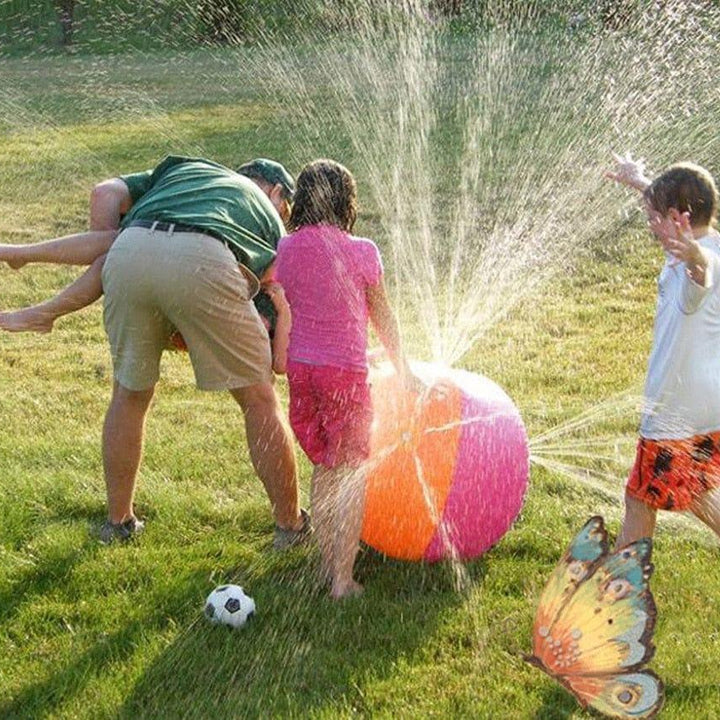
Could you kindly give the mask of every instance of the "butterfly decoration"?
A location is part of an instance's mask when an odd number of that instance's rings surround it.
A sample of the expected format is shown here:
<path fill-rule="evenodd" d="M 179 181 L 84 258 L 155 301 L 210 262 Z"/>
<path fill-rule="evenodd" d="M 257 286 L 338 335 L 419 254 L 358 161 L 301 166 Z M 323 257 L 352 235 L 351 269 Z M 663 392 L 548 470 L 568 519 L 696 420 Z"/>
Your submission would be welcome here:
<path fill-rule="evenodd" d="M 584 708 L 592 708 L 611 718 L 626 719 L 643 719 L 655 717 L 664 702 L 664 685 L 655 673 L 642 668 L 654 655 L 654 647 L 651 641 L 656 619 L 656 607 L 648 585 L 653 569 L 650 560 L 652 541 L 648 538 L 639 540 L 611 553 L 602 516 L 595 516 L 588 521 L 572 542 L 552 574 L 540 598 L 533 629 L 533 654 L 524 659 L 541 669 L 568 689 Z"/>

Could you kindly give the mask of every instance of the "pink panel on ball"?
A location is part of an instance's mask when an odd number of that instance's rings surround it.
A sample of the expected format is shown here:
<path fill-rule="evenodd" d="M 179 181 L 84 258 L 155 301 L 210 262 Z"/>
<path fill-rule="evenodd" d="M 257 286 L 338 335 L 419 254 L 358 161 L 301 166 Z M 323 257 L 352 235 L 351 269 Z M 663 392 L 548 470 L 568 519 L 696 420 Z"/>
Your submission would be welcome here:
<path fill-rule="evenodd" d="M 432 562 L 446 558 L 470 559 L 484 553 L 507 532 L 521 509 L 526 489 L 529 469 L 527 435 L 519 413 L 510 399 L 495 383 L 482 376 L 454 369 L 450 377 L 460 387 L 462 394 L 462 426 L 451 489 L 445 505 L 442 520 L 425 553 L 425 560 Z"/>

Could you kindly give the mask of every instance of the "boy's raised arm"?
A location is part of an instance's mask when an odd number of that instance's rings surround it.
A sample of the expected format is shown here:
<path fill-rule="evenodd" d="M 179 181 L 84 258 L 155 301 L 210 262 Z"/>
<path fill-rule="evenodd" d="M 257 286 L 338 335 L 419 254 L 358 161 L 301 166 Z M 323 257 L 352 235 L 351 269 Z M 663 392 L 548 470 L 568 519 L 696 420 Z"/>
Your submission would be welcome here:
<path fill-rule="evenodd" d="M 645 173 L 645 166 L 643 160 L 633 160 L 629 152 L 623 157 L 613 152 L 613 158 L 616 164 L 614 169 L 606 171 L 604 174 L 606 178 L 611 179 L 621 184 L 635 189 L 642 192 L 652 183 Z"/>

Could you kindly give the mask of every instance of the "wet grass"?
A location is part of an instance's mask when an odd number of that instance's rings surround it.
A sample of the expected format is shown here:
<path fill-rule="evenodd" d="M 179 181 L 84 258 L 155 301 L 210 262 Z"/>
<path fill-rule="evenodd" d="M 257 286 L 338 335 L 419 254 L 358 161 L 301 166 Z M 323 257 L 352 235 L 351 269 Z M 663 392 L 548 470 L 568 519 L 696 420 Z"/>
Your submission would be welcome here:
<path fill-rule="evenodd" d="M 195 392 L 186 357 L 169 354 L 147 431 L 147 445 L 138 496 L 139 510 L 148 520 L 147 535 L 135 546 L 102 548 L 91 534 L 102 518 L 104 497 L 99 449 L 101 423 L 109 396 L 111 369 L 98 305 L 60 322 L 52 335 L 0 335 L 0 516 L 0 717 L 14 718 L 111 718 L 380 717 L 587 718 L 567 693 L 521 660 L 529 648 L 534 605 L 546 578 L 571 537 L 588 516 L 601 511 L 616 532 L 621 511 L 617 499 L 571 478 L 533 467 L 527 501 L 516 527 L 486 557 L 466 565 L 468 585 L 458 592 L 452 567 L 399 563 L 364 549 L 358 569 L 368 591 L 362 599 L 339 606 L 330 602 L 315 580 L 316 553 L 312 548 L 278 556 L 270 550 L 272 520 L 243 443 L 242 418 L 229 398 Z M 298 157 L 291 127 L 259 88 L 262 78 L 240 73 L 241 63 L 205 51 L 177 57 L 65 58 L 4 62 L 0 70 L 0 124 L 6 132 L 0 152 L 0 241 L 25 242 L 83 227 L 92 183 L 118 173 L 153 166 L 165 153 L 201 154 L 231 165 L 253 156 Z M 659 255 L 634 219 L 616 235 L 612 253 L 599 253 L 542 289 L 542 294 L 498 325 L 463 359 L 463 367 L 490 375 L 517 401 L 532 437 L 621 392 L 639 390 L 649 349 Z M 667 682 L 666 718 L 713 718 L 718 709 L 720 677 L 715 650 L 720 632 L 718 550 L 707 534 L 664 526 L 658 535 L 653 586 L 660 614 L 653 667 Z M 204 596 L 216 585 L 230 580 L 243 584 L 258 604 L 254 624 L 235 634 L 206 624 L 201 615 Z M 3 307 L 20 306 L 47 296 L 77 273 L 63 268 L 0 269 Z M 363 205 L 357 230 L 386 243 L 378 210 L 370 200 Z M 339 135 L 316 140 L 335 155 L 347 142 Z M 628 417 L 608 420 L 603 432 L 628 433 Z M 415 327 L 404 322 L 410 348 L 422 355 Z M 301 462 L 305 498 L 309 467 Z M 361 199 L 368 179 L 359 176 Z"/>

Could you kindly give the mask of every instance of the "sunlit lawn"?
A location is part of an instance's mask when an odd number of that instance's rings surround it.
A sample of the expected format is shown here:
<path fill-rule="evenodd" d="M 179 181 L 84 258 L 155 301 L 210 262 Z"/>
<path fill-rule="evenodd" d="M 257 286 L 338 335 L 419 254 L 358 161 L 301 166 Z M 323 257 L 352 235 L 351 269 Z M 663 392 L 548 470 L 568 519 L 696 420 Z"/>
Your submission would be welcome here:
<path fill-rule="evenodd" d="M 400 717 L 551 718 L 588 717 L 560 687 L 525 663 L 536 600 L 548 574 L 576 530 L 590 514 L 603 513 L 613 534 L 619 526 L 622 476 L 611 492 L 597 490 L 574 478 L 533 467 L 526 505 L 514 529 L 486 556 L 461 568 L 400 563 L 363 550 L 358 573 L 368 590 L 362 599 L 335 606 L 315 580 L 316 551 L 309 549 L 278 555 L 270 550 L 272 522 L 267 503 L 249 463 L 240 414 L 229 398 L 195 391 L 187 358 L 169 354 L 149 423 L 138 497 L 139 512 L 148 519 L 147 533 L 136 546 L 103 548 L 91 533 L 103 517 L 104 499 L 100 455 L 100 430 L 110 388 L 111 370 L 99 305 L 58 323 L 52 335 L 0 335 L 0 518 L 0 718 L 89 718 Z M 175 76 L 168 57 L 7 61 L 0 69 L 0 241 L 27 242 L 84 227 L 91 184 L 119 173 L 153 166 L 165 153 L 204 155 L 232 165 L 259 154 L 285 159 L 295 172 L 301 163 L 291 130 L 244 75 L 231 85 L 223 62 L 211 54 L 184 55 Z M 639 221 L 624 228 L 612 256 L 599 254 L 546 287 L 537 301 L 516 310 L 465 357 L 462 367 L 487 374 L 507 390 L 522 412 L 531 438 L 618 394 L 639 394 L 650 340 L 658 257 Z M 705 532 L 665 523 L 658 534 L 653 587 L 659 611 L 654 668 L 667 684 L 667 718 L 714 718 L 719 708 L 720 575 L 716 542 Z M 207 625 L 201 614 L 204 598 L 216 583 L 238 581 L 255 598 L 259 612 L 252 626 L 235 633 Z M 76 275 L 76 269 L 27 268 L 17 273 L 1 267 L 2 307 L 20 306 L 44 298 Z M 387 242 L 370 201 L 360 214 L 359 231 Z M 610 419 L 603 432 L 632 433 L 633 415 Z M 317 154 L 338 154 L 343 140 L 317 138 Z M 409 320 L 404 326 L 413 354 L 422 355 Z M 301 460 L 303 495 L 307 503 L 308 464 Z M 188 98 L 189 77 L 202 92 Z M 368 182 L 360 176 L 361 200 Z"/>

